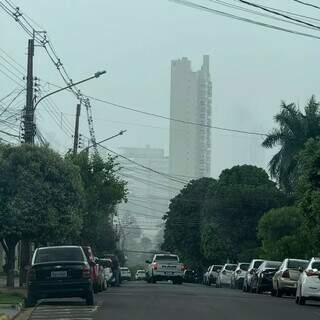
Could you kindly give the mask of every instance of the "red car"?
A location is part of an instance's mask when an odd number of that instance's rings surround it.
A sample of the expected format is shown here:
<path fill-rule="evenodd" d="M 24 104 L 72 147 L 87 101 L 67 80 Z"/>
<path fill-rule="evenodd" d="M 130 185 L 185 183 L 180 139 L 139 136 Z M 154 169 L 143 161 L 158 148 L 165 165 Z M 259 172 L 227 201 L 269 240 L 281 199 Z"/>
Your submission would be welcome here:
<path fill-rule="evenodd" d="M 90 246 L 82 246 L 82 250 L 83 249 L 88 261 L 90 266 L 91 276 L 93 283 L 93 287 L 94 293 L 99 293 L 97 292 L 102 291 L 101 279 L 100 272 L 100 268 L 98 263 L 97 263 Z"/>

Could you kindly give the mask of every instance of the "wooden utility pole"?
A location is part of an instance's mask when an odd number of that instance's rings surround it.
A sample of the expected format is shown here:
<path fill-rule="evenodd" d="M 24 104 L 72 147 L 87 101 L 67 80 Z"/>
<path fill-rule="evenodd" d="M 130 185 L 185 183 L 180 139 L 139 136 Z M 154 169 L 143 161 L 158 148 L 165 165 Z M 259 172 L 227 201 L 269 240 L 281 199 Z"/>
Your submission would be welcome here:
<path fill-rule="evenodd" d="M 75 125 L 74 139 L 73 152 L 74 157 L 77 153 L 79 141 L 79 121 L 81 109 L 81 103 L 77 104 L 76 114 Z"/>
<path fill-rule="evenodd" d="M 33 145 L 34 143 L 35 132 L 36 130 L 34 120 L 34 107 L 33 74 L 33 68 L 34 46 L 34 39 L 28 39 L 28 49 L 27 72 L 27 80 L 26 105 L 24 111 L 24 142 Z M 27 275 L 26 266 L 30 264 L 31 258 L 31 243 L 26 240 L 22 240 L 20 246 L 20 270 L 19 283 L 21 287 L 26 285 L 26 279 Z"/>

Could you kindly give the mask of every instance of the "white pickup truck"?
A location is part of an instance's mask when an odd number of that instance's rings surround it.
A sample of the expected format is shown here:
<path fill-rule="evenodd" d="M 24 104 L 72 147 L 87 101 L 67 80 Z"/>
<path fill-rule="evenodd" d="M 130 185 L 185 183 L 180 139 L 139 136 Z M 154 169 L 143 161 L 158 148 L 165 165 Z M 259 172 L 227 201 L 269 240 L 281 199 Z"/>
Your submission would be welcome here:
<path fill-rule="evenodd" d="M 155 283 L 158 281 L 171 280 L 175 284 L 183 284 L 184 265 L 179 262 L 179 256 L 172 254 L 155 254 L 152 261 L 146 260 L 146 264 L 147 262 L 146 279 L 148 283 Z"/>

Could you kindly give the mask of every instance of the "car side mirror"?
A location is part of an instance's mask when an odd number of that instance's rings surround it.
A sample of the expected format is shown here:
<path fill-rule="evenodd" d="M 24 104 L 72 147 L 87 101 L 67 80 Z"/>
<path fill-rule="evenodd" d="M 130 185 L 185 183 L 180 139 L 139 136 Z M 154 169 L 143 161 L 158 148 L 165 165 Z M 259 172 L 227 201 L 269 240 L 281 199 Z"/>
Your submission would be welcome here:
<path fill-rule="evenodd" d="M 151 261 L 149 260 L 144 261 L 147 263 L 145 264 L 151 264 Z"/>
<path fill-rule="evenodd" d="M 250 272 L 251 275 L 255 273 L 256 273 L 256 269 L 251 269 Z"/>

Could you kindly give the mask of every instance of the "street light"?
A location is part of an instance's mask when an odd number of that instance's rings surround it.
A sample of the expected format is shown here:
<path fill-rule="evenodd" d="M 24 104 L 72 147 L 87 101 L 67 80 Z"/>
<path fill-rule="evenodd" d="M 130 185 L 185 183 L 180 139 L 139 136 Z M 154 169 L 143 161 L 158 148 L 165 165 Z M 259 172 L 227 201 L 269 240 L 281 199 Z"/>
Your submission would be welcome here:
<path fill-rule="evenodd" d="M 104 142 L 112 139 L 118 136 L 122 135 L 126 132 L 128 131 L 126 130 L 121 130 L 120 132 L 112 136 L 102 140 L 98 142 L 97 141 L 95 145 L 98 145 Z M 82 150 L 81 152 L 85 152 L 90 148 L 94 146 L 94 144 L 92 144 Z"/>
<path fill-rule="evenodd" d="M 93 79 L 98 78 L 102 75 L 106 73 L 106 71 L 101 71 L 97 72 L 92 76 L 83 80 L 79 81 L 75 83 L 71 83 L 71 84 L 56 90 L 47 94 L 39 99 L 36 103 L 33 109 L 35 110 L 39 103 L 46 98 L 52 95 L 57 93 L 75 86 Z"/>

